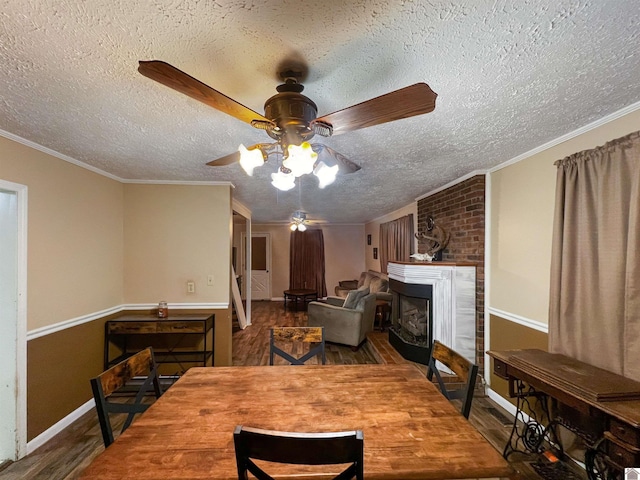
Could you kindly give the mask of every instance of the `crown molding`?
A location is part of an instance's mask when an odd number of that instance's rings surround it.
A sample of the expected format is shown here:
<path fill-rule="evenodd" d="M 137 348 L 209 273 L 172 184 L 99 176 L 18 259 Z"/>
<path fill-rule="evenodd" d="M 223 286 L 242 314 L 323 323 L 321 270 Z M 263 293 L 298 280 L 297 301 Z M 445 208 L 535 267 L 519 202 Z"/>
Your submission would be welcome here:
<path fill-rule="evenodd" d="M 604 125 L 633 112 L 640 110 L 640 102 L 637 102 L 604 117 L 548 142 L 529 151 L 515 157 L 488 170 L 489 173 L 492 173 L 508 166 L 519 162 L 574 138 Z"/>
<path fill-rule="evenodd" d="M 149 180 L 127 179 L 122 179 L 120 183 L 127 184 L 164 185 L 190 185 L 213 186 L 222 186 L 220 185 L 235 187 L 230 181 L 193 181 L 171 180 Z"/>
<path fill-rule="evenodd" d="M 66 155 L 14 134 L 0 129 L 0 135 L 6 138 L 62 160 L 101 175 L 123 183 L 123 179 L 98 168 L 92 166 Z"/>
<path fill-rule="evenodd" d="M 415 199 L 416 202 L 424 198 L 426 198 L 439 192 L 447 189 L 473 177 L 480 175 L 486 175 L 488 172 L 488 170 L 475 170 L 471 172 L 450 182 L 427 193 L 420 196 Z"/>
<path fill-rule="evenodd" d="M 14 134 L 0 129 L 0 136 L 16 142 L 77 166 L 124 184 L 160 184 L 183 185 L 207 185 L 211 186 L 228 185 L 235 189 L 235 184 L 228 181 L 181 181 L 149 180 L 124 179 L 71 157 Z"/>

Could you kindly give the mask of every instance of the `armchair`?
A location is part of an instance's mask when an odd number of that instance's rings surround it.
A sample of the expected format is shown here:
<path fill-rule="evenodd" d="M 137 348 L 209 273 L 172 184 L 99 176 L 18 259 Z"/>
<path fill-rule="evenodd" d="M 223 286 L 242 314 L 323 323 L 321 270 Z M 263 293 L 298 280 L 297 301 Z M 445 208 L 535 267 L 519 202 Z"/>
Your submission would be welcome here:
<path fill-rule="evenodd" d="M 308 326 L 324 326 L 325 341 L 349 345 L 356 351 L 365 340 L 367 333 L 373 330 L 376 307 L 376 294 L 369 293 L 367 288 L 365 293 L 360 289 L 360 296 L 356 300 L 355 305 L 346 303 L 353 300 L 348 298 L 328 297 L 326 303 L 320 302 L 310 302 L 308 306 Z"/>
<path fill-rule="evenodd" d="M 371 293 L 375 293 L 378 300 L 392 301 L 392 295 L 389 291 L 389 285 L 388 276 L 382 273 L 373 270 L 369 270 L 365 272 L 362 272 L 358 280 L 346 280 L 340 281 L 338 286 L 335 287 L 335 292 L 336 296 L 345 298 L 350 291 L 364 287 L 369 287 Z"/>

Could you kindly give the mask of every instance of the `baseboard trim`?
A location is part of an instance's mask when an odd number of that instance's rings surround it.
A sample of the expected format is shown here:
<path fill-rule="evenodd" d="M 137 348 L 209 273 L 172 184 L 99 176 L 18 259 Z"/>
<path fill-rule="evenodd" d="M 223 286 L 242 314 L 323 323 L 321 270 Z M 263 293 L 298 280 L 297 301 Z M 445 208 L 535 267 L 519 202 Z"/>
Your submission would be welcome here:
<path fill-rule="evenodd" d="M 43 432 L 27 443 L 27 456 L 46 443 L 73 423 L 86 413 L 95 408 L 95 403 L 94 399 L 91 399 L 63 418 Z"/>
<path fill-rule="evenodd" d="M 499 405 L 502 408 L 508 412 L 515 417 L 517 411 L 516 406 L 500 395 L 489 387 L 487 387 L 486 391 L 489 398 Z M 530 418 L 523 411 L 522 413 L 525 417 L 528 422 Z"/>

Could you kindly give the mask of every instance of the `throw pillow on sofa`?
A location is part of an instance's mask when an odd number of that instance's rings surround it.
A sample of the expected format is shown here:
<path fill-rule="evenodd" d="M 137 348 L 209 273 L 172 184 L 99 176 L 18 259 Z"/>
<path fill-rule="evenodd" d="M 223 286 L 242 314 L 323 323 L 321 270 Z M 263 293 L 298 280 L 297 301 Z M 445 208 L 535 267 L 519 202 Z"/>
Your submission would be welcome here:
<path fill-rule="evenodd" d="M 359 301 L 367 295 L 369 294 L 369 287 L 360 287 L 359 289 L 350 291 L 347 295 L 343 304 L 343 308 L 351 309 L 355 309 Z"/>

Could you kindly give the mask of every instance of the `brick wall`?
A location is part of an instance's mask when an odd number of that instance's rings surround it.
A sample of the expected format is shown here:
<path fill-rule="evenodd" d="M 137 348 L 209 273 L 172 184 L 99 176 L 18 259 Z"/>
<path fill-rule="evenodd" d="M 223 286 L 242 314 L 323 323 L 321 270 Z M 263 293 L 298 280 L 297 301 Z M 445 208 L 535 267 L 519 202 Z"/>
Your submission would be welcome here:
<path fill-rule="evenodd" d="M 471 262 L 477 264 L 476 275 L 477 290 L 476 303 L 476 360 L 482 373 L 484 361 L 484 284 L 485 224 L 485 175 L 478 175 L 420 200 L 417 205 L 418 219 L 418 232 L 425 232 L 426 218 L 431 216 L 435 223 L 450 233 L 450 240 L 442 255 L 442 261 L 449 262 Z M 419 243 L 418 252 L 425 251 Z"/>

